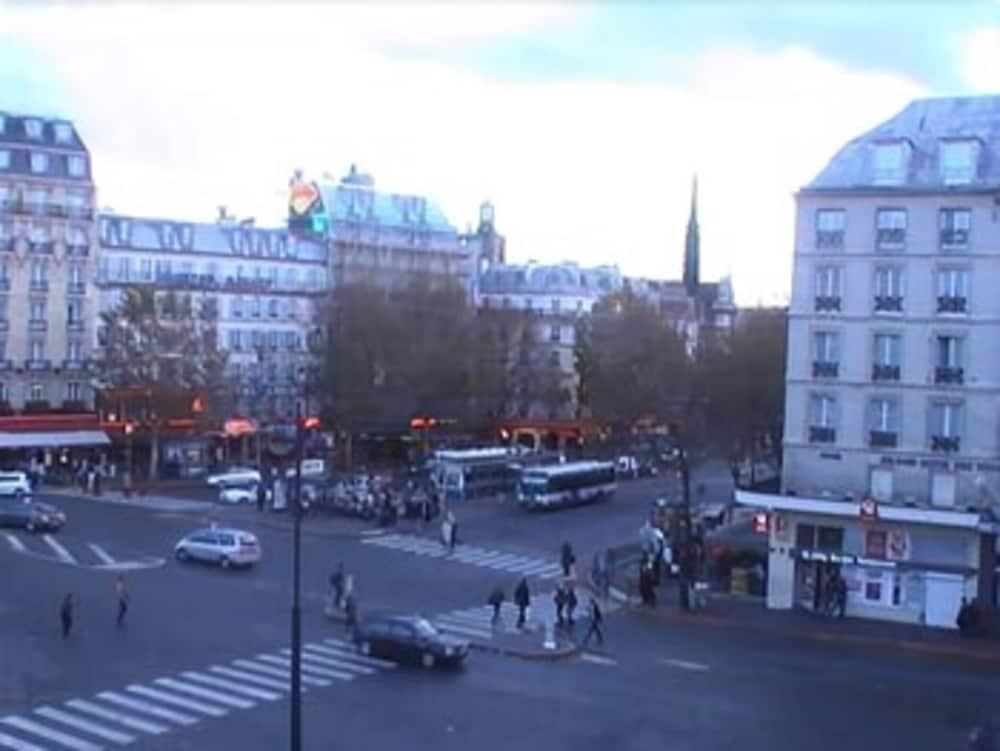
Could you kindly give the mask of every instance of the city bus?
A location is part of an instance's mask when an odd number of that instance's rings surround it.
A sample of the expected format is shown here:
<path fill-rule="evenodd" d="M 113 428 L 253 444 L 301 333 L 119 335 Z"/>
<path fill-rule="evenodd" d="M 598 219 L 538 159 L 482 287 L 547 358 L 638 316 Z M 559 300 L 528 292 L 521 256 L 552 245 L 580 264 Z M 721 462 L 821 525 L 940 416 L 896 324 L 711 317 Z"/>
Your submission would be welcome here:
<path fill-rule="evenodd" d="M 616 491 L 616 481 L 615 464 L 611 462 L 579 461 L 552 465 L 526 468 L 521 473 L 518 484 L 518 501 L 524 508 L 552 508 L 610 499 Z"/>
<path fill-rule="evenodd" d="M 516 491 L 517 473 L 513 465 L 517 457 L 517 450 L 497 447 L 459 450 L 440 450 L 433 454 L 431 473 L 434 483 L 446 502 L 464 501 L 475 498 L 513 495 Z"/>

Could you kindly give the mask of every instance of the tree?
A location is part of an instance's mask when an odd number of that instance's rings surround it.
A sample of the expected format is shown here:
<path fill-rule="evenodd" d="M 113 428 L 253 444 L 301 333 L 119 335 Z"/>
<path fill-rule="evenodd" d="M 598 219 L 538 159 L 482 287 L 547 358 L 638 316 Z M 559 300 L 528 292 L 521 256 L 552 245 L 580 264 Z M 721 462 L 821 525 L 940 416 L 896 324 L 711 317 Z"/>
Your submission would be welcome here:
<path fill-rule="evenodd" d="M 711 426 L 713 443 L 734 462 L 751 457 L 765 445 L 779 451 L 782 437 L 785 389 L 784 374 L 785 366 L 787 313 L 783 310 L 760 308 L 744 312 L 730 336 L 724 341 L 717 342 L 703 351 L 698 364 L 698 382 L 702 390 L 705 423 Z"/>
<path fill-rule="evenodd" d="M 139 413 L 149 430 L 150 440 L 149 476 L 152 481 L 157 475 L 161 424 L 168 418 L 196 413 L 201 419 L 213 420 L 225 415 L 229 397 L 225 374 L 226 356 L 219 346 L 216 308 L 211 302 L 203 302 L 196 311 L 190 295 L 180 296 L 173 291 L 158 292 L 148 286 L 126 288 L 117 307 L 101 314 L 103 329 L 97 364 L 98 378 L 104 388 L 123 395 L 134 413 Z"/>
<path fill-rule="evenodd" d="M 625 290 L 605 297 L 595 305 L 589 317 L 578 325 L 575 361 L 582 407 L 595 417 L 629 429 L 643 416 L 652 415 L 661 420 L 675 419 L 688 409 L 690 396 L 689 380 L 690 368 L 683 340 L 656 309 L 629 291 Z"/>

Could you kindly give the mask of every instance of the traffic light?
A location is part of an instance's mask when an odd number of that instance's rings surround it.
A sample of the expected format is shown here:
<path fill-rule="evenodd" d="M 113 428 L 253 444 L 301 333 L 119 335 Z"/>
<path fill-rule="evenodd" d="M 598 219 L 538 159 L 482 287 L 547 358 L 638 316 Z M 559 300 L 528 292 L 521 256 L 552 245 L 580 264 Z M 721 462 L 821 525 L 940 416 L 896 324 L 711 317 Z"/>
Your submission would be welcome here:
<path fill-rule="evenodd" d="M 301 427 L 305 430 L 314 430 L 320 428 L 320 418 L 316 416 L 310 416 L 301 418 Z"/>

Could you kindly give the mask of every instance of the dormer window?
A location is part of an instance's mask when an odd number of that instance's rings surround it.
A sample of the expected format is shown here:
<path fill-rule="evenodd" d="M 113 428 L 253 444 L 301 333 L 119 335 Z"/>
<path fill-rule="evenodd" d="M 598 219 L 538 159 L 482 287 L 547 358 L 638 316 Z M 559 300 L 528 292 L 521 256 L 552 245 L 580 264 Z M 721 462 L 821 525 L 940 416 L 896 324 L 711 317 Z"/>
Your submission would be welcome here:
<path fill-rule="evenodd" d="M 54 132 L 56 143 L 65 144 L 72 142 L 72 127 L 67 123 L 57 123 L 54 127 Z"/>
<path fill-rule="evenodd" d="M 25 132 L 28 138 L 36 140 L 41 140 L 43 130 L 41 121 L 34 119 L 28 119 L 24 121 Z"/>
<path fill-rule="evenodd" d="M 950 140 L 941 142 L 939 153 L 939 170 L 942 181 L 947 185 L 959 185 L 971 183 L 976 175 L 976 166 L 978 154 L 977 141 L 969 139 L 964 140 Z"/>
<path fill-rule="evenodd" d="M 904 182 L 905 178 L 909 152 L 908 145 L 905 141 L 893 141 L 876 144 L 874 158 L 874 184 L 879 185 L 898 185 Z"/>

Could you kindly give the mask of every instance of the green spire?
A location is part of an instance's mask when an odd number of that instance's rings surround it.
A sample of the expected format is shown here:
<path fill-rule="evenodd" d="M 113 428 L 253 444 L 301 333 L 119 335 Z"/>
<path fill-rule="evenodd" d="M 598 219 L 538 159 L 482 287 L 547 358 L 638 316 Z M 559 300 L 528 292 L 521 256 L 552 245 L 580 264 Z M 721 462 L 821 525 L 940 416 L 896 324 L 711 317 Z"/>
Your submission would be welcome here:
<path fill-rule="evenodd" d="M 687 225 L 683 274 L 683 282 L 688 295 L 695 296 L 699 287 L 700 239 L 697 215 L 697 176 L 693 176 L 690 218 Z"/>

